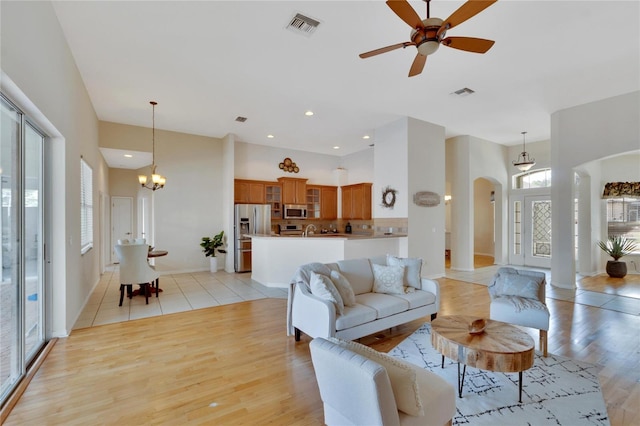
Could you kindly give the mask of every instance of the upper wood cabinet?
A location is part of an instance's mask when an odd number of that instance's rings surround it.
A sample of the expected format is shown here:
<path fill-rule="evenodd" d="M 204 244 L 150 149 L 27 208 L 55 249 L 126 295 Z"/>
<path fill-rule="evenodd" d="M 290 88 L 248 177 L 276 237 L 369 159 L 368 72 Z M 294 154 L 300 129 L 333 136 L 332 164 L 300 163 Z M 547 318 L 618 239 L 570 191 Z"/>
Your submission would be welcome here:
<path fill-rule="evenodd" d="M 308 179 L 292 178 L 287 178 L 283 177 L 277 179 L 282 185 L 282 200 L 283 204 L 300 204 L 305 205 L 307 201 L 306 192 L 306 183 Z"/>
<path fill-rule="evenodd" d="M 369 220 L 372 218 L 371 193 L 372 183 L 361 183 L 359 184 L 349 185 L 341 187 L 342 191 L 342 219 L 352 219 Z"/>
<path fill-rule="evenodd" d="M 307 214 L 309 219 L 326 219 L 330 220 L 337 219 L 337 187 L 333 186 L 311 185 L 307 185 L 306 188 L 307 199 L 306 203 L 307 207 Z"/>
<path fill-rule="evenodd" d="M 278 183 L 265 183 L 265 202 L 271 206 L 271 219 L 282 219 L 283 215 L 282 204 L 282 185 Z"/>
<path fill-rule="evenodd" d="M 265 183 L 261 181 L 257 181 L 236 179 L 234 183 L 234 203 L 257 204 L 265 204 Z"/>
<path fill-rule="evenodd" d="M 337 187 L 331 186 L 321 186 L 321 219 L 337 219 L 338 215 L 337 202 Z"/>

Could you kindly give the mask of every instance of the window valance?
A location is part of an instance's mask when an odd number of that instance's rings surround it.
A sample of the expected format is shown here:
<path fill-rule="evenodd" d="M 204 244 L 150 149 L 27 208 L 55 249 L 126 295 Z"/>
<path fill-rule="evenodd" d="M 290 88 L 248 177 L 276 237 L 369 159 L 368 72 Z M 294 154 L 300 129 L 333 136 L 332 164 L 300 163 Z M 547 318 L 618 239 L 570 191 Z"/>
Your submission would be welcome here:
<path fill-rule="evenodd" d="M 640 182 L 610 182 L 605 184 L 603 193 L 602 198 L 608 198 L 631 197 L 636 197 L 640 198 Z"/>

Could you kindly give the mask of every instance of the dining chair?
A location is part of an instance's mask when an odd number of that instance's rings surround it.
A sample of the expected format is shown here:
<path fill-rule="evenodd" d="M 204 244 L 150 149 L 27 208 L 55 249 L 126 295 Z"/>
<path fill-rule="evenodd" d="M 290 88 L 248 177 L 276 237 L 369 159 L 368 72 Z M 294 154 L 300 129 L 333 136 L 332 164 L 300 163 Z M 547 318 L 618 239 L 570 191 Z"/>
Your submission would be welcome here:
<path fill-rule="evenodd" d="M 147 305 L 150 289 L 159 277 L 159 275 L 148 263 L 147 258 L 149 249 L 147 244 L 124 244 L 115 246 L 115 251 L 120 263 L 119 269 L 120 279 L 120 299 L 119 306 L 122 306 L 125 287 L 129 298 L 132 298 L 132 287 L 135 283 L 140 285 L 140 291 L 144 291 Z"/>

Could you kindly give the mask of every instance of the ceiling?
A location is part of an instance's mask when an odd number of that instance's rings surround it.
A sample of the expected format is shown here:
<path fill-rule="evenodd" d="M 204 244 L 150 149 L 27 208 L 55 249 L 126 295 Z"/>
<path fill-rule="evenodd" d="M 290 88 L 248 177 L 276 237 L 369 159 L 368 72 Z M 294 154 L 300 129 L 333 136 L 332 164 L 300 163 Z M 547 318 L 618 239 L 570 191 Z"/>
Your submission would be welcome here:
<path fill-rule="evenodd" d="M 375 140 L 375 129 L 406 115 L 446 127 L 446 136 L 471 135 L 507 146 L 522 143 L 521 131 L 528 131 L 527 142 L 550 139 L 550 115 L 558 110 L 640 89 L 640 1 L 535 1 L 501 0 L 448 32 L 447 36 L 468 36 L 496 40 L 494 47 L 483 55 L 442 47 L 428 58 L 423 74 L 407 78 L 416 48 L 400 49 L 367 59 L 360 59 L 357 54 L 408 40 L 410 28 L 382 1 L 53 1 L 55 9 L 99 120 L 151 127 L 152 111 L 148 101 L 156 100 L 155 128 L 215 137 L 233 133 L 238 141 L 341 156 L 368 148 Z M 321 22 L 311 37 L 284 29 L 296 12 Z M 448 18 L 464 1 L 432 0 L 431 17 Z M 427 14 L 424 1 L 409 2 L 422 18 Z M 466 87 L 476 92 L 462 98 L 451 93 Z M 248 118 L 243 124 L 235 120 L 239 115 Z M 315 112 L 311 118 L 303 114 L 308 110 Z"/>

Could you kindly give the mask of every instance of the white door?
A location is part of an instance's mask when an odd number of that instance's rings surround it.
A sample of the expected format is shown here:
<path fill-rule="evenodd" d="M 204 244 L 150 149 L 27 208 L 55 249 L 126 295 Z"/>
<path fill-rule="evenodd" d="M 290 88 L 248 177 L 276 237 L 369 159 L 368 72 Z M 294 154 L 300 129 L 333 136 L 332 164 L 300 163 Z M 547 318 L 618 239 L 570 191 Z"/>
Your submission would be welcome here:
<path fill-rule="evenodd" d="M 132 231 L 132 205 L 133 201 L 131 197 L 112 197 L 111 216 L 112 229 L 111 242 L 111 255 L 112 263 L 117 262 L 117 257 L 113 248 L 119 239 L 131 239 L 135 237 Z"/>
<path fill-rule="evenodd" d="M 526 196 L 513 199 L 511 205 L 512 251 L 511 249 L 510 264 L 546 268 L 550 268 L 550 262 L 552 253 L 551 242 L 551 224 L 552 214 L 550 196 Z"/>

